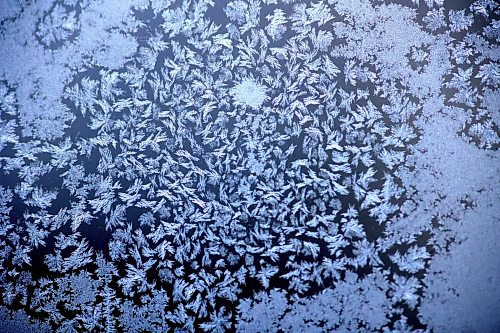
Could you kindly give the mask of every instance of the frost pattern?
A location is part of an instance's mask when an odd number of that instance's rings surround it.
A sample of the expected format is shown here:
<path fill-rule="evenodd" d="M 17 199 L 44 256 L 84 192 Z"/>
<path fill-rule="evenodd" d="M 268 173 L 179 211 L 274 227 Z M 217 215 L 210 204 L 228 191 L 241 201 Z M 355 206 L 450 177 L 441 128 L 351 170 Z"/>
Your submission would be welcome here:
<path fill-rule="evenodd" d="M 498 161 L 500 105 L 500 10 L 495 0 L 460 1 L 300 0 L 168 1 L 143 0 L 57 0 L 0 2 L 0 332 L 434 332 L 497 332 L 500 303 L 498 247 L 499 221 Z"/>

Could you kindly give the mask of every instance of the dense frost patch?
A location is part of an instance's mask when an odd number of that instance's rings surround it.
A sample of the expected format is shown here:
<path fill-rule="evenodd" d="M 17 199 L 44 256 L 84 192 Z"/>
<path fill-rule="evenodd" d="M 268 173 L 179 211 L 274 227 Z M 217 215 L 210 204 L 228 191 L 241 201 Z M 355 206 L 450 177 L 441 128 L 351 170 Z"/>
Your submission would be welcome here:
<path fill-rule="evenodd" d="M 258 83 L 251 79 L 245 79 L 239 83 L 232 88 L 231 93 L 237 105 L 249 106 L 254 109 L 259 109 L 267 98 L 266 93 L 266 88 Z"/>

